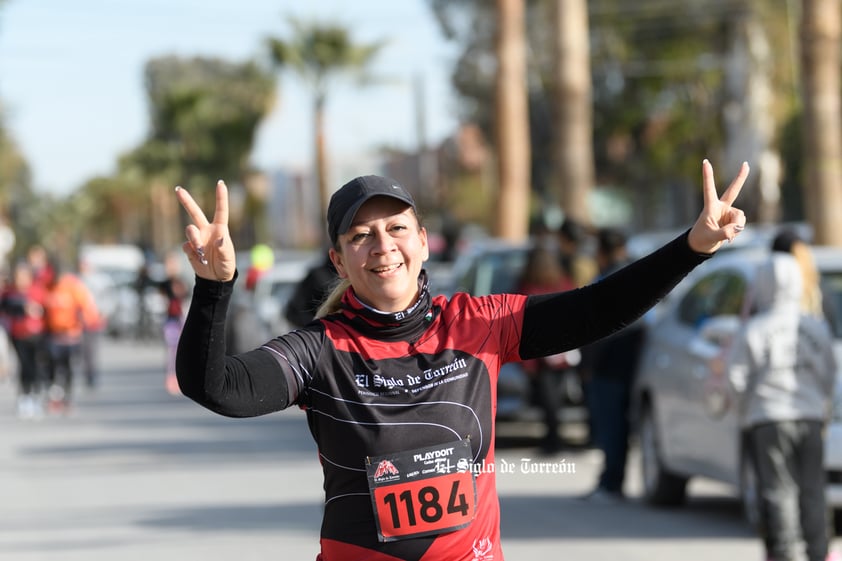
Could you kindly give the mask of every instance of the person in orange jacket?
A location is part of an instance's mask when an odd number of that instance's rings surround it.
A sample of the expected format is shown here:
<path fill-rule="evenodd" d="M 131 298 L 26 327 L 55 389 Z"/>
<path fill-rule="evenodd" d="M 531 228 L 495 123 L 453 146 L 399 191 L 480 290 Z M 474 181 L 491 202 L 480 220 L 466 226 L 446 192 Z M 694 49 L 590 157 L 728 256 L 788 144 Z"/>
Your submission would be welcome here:
<path fill-rule="evenodd" d="M 83 340 L 86 330 L 96 329 L 102 321 L 93 296 L 79 277 L 71 273 L 62 273 L 57 266 L 53 266 L 53 273 L 48 280 L 44 308 L 44 314 L 49 362 L 49 370 L 48 411 L 53 412 L 65 412 L 69 407 L 76 364 L 81 358 Z"/>

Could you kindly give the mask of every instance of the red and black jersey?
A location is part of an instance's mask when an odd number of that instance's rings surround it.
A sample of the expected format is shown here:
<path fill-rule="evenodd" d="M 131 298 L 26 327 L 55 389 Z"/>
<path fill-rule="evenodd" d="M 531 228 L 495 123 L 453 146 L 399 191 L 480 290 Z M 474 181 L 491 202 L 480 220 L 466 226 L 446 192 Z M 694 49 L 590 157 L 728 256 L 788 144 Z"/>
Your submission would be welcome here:
<path fill-rule="evenodd" d="M 348 559 L 347 544 L 366 550 L 365 558 L 372 559 L 373 550 L 392 556 L 383 559 L 442 559 L 445 551 L 455 559 L 474 559 L 474 542 L 492 545 L 499 560 L 499 514 L 493 474 L 480 472 L 476 479 L 477 497 L 475 518 L 467 528 L 441 535 L 382 543 L 378 541 L 365 466 L 365 458 L 469 439 L 474 465 L 493 464 L 497 373 L 502 363 L 517 360 L 525 296 L 503 295 L 473 298 L 461 293 L 449 301 L 440 296 L 433 301 L 429 320 L 420 317 L 415 321 L 430 322 L 416 340 L 382 341 L 357 329 L 347 311 L 266 343 L 264 349 L 275 355 L 281 367 L 295 388 L 289 396 L 307 412 L 310 429 L 317 443 L 324 472 L 326 502 L 322 532 L 324 559 Z"/>
<path fill-rule="evenodd" d="M 399 314 L 379 314 L 359 303 L 349 288 L 342 311 L 272 340 L 256 350 L 226 358 L 222 345 L 225 313 L 233 284 L 198 280 L 179 347 L 177 370 L 183 393 L 224 416 L 252 416 L 276 411 L 294 404 L 305 409 L 324 474 L 325 504 L 321 536 L 321 561 L 501 560 L 499 504 L 493 467 L 497 377 L 502 364 L 570 350 L 607 335 L 634 321 L 675 285 L 685 274 L 706 257 L 691 252 L 684 235 L 647 257 L 593 285 L 563 293 L 535 296 L 509 294 L 474 297 L 465 294 L 431 299 L 423 283 L 418 305 Z M 465 456 L 451 464 L 447 455 L 461 449 Z M 448 519 L 460 523 L 438 533 Z M 449 471 L 437 468 L 459 464 L 461 468 Z M 466 467 L 472 470 L 473 482 L 463 474 Z"/>

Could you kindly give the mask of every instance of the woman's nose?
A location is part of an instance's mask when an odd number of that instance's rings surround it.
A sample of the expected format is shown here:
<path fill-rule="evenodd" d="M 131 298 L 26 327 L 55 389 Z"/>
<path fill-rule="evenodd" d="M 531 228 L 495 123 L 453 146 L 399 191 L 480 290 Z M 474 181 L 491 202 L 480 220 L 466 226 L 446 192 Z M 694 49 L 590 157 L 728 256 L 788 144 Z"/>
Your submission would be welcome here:
<path fill-rule="evenodd" d="M 373 252 L 378 253 L 386 253 L 394 249 L 395 245 L 394 241 L 389 235 L 384 232 L 376 234 L 372 250 Z"/>

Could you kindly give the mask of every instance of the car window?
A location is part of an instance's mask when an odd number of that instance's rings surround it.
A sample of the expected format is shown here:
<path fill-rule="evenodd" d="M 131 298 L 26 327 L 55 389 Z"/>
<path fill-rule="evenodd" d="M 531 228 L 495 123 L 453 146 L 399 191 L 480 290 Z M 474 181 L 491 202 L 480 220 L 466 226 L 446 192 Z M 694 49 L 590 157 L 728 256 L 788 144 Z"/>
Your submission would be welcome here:
<path fill-rule="evenodd" d="M 513 250 L 491 252 L 480 255 L 456 284 L 457 291 L 464 291 L 476 296 L 511 292 L 515 290 L 518 278 L 526 260 L 526 250 L 520 249 L 511 249 Z"/>
<path fill-rule="evenodd" d="M 495 274 L 491 278 L 489 294 L 511 293 L 515 291 L 522 271 L 525 265 L 527 255 L 525 251 L 518 250 L 514 250 L 499 255 Z"/>
<path fill-rule="evenodd" d="M 681 322 L 694 327 L 699 326 L 701 322 L 707 318 L 724 315 L 737 315 L 741 313 L 746 290 L 746 280 L 738 271 L 717 271 L 704 277 L 694 284 L 679 303 L 678 316 Z"/>

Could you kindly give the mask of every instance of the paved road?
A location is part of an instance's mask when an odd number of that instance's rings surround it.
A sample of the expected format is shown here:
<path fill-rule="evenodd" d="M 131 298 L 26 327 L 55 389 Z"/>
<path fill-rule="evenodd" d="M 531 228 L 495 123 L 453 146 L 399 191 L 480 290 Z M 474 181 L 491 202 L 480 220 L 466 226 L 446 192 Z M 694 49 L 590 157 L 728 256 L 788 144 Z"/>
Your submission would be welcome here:
<path fill-rule="evenodd" d="M 48 417 L 38 421 L 21 421 L 14 416 L 14 385 L 0 382 L 0 561 L 99 561 L 172 560 L 185 561 L 314 560 L 317 551 L 321 493 L 320 471 L 302 412 L 294 410 L 256 419 L 232 420 L 209 413 L 184 398 L 167 395 L 162 379 L 163 348 L 150 344 L 133 345 L 108 341 L 102 351 L 103 381 L 96 393 L 79 392 L 75 412 L 67 418 Z M 512 435 L 501 439 L 497 471 L 507 466 L 511 473 L 498 473 L 503 515 L 504 548 L 508 560 L 563 559 L 598 561 L 619 559 L 703 561 L 761 559 L 760 545 L 741 521 L 738 505 L 714 484 L 695 485 L 689 507 L 671 512 L 648 509 L 633 498 L 623 505 L 595 505 L 576 499 L 591 486 L 600 457 L 592 451 L 572 449 L 553 458 L 539 458 Z M 523 473 L 562 464 L 575 467 L 575 473 Z"/>

